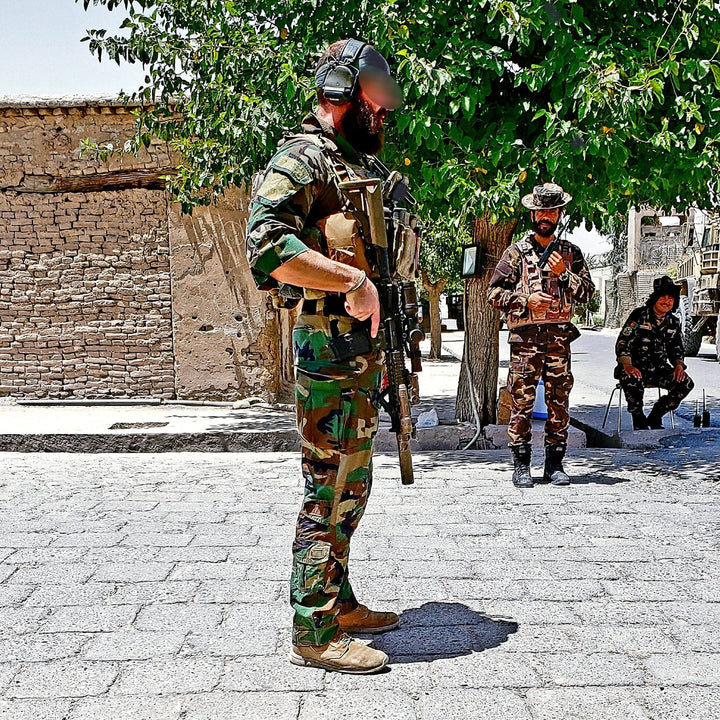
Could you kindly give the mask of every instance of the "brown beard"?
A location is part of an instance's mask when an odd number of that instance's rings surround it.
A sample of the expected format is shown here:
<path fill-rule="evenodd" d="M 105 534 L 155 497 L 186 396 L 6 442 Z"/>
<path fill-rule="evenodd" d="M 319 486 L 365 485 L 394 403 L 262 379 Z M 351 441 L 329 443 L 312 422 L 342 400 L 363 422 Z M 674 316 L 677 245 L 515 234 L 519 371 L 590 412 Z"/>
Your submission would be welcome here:
<path fill-rule="evenodd" d="M 535 233 L 541 237 L 551 237 L 555 232 L 557 228 L 557 223 L 553 223 L 547 220 L 539 221 L 533 223 L 532 228 Z M 550 228 L 546 230 L 544 229 L 540 230 L 540 222 L 547 223 L 550 225 Z"/>
<path fill-rule="evenodd" d="M 350 101 L 350 106 L 341 119 L 340 128 L 343 135 L 357 152 L 375 155 L 382 150 L 384 143 L 384 130 L 381 119 L 377 117 L 368 103 L 361 98 L 357 97 Z"/>

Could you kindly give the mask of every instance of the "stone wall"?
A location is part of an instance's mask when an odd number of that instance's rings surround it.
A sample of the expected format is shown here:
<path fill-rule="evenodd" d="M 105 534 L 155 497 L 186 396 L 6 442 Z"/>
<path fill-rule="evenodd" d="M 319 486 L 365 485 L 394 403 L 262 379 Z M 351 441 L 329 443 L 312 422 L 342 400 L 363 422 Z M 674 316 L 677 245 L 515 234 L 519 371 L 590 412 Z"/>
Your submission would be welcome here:
<path fill-rule="evenodd" d="M 165 194 L 161 191 L 132 190 L 120 193 L 26 194 L 0 194 L 0 221 L 2 225 L 2 244 L 0 248 L 0 393 L 37 397 L 174 396 L 169 257 Z"/>
<path fill-rule="evenodd" d="M 123 142 L 133 131 L 134 115 L 114 102 L 25 102 L 0 102 L 0 396 L 66 398 L 146 397 L 192 399 L 233 399 L 253 395 L 275 400 L 284 387 L 280 360 L 288 354 L 282 351 L 277 316 L 252 283 L 244 253 L 244 231 L 247 218 L 247 198 L 239 191 L 230 192 L 221 204 L 184 217 L 168 200 L 158 175 L 175 164 L 163 144 L 157 143 L 137 157 L 112 155 L 106 164 L 80 152 L 82 141 Z"/>

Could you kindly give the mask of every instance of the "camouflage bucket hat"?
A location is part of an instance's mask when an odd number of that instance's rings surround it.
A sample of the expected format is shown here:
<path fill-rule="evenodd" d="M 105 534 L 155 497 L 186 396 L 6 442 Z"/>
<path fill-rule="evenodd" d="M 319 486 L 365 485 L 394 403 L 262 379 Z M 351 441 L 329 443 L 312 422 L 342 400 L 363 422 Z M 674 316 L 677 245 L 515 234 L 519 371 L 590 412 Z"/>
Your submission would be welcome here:
<path fill-rule="evenodd" d="M 545 183 L 542 185 L 535 186 L 532 193 L 523 197 L 521 201 L 524 207 L 531 210 L 536 210 L 560 208 L 566 205 L 572 200 L 572 196 L 568 193 L 564 191 L 562 187 L 554 183 Z"/>
<path fill-rule="evenodd" d="M 680 294 L 680 286 L 675 283 L 669 276 L 666 275 L 659 278 L 654 279 L 653 284 L 653 291 L 652 295 L 656 297 L 660 297 L 666 295 L 674 298 L 678 298 Z"/>

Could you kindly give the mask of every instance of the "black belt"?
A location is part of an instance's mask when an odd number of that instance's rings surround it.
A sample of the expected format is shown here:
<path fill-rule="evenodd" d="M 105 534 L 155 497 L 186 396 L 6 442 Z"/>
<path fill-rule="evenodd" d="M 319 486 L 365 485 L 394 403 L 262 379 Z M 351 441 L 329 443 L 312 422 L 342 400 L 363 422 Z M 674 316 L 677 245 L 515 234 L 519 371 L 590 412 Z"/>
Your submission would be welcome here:
<path fill-rule="evenodd" d="M 317 300 L 305 299 L 302 306 L 302 314 L 330 316 L 332 315 L 350 317 L 345 309 L 345 295 L 328 295 Z"/>

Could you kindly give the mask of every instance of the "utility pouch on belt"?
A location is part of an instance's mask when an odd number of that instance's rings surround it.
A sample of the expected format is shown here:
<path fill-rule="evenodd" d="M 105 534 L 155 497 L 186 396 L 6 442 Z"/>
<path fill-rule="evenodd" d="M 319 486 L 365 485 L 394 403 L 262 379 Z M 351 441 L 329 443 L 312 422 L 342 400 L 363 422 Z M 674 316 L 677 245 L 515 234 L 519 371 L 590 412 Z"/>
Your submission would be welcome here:
<path fill-rule="evenodd" d="M 336 361 L 342 362 L 356 356 L 371 353 L 375 348 L 371 337 L 367 328 L 361 328 L 335 337 L 328 341 L 328 345 L 334 354 Z"/>

